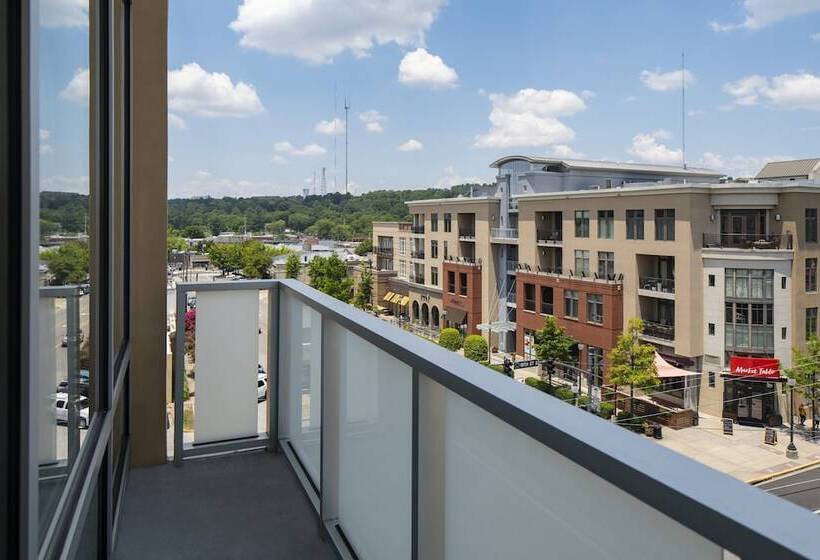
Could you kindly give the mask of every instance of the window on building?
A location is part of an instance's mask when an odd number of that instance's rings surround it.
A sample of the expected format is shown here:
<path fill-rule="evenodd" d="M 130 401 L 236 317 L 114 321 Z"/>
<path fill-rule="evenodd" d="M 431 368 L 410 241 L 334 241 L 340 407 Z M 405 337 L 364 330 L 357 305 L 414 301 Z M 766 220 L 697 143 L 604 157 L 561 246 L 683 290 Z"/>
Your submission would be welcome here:
<path fill-rule="evenodd" d="M 438 230 L 438 214 L 436 213 L 431 213 L 430 217 L 430 221 L 431 223 L 430 228 L 431 232 L 437 232 Z"/>
<path fill-rule="evenodd" d="M 553 299 L 553 287 L 541 286 L 541 313 L 550 315 L 554 314 Z"/>
<path fill-rule="evenodd" d="M 460 295 L 465 296 L 467 295 L 467 274 L 464 272 L 459 272 L 459 291 Z"/>
<path fill-rule="evenodd" d="M 818 240 L 818 210 L 815 208 L 805 208 L 805 242 L 816 243 Z"/>
<path fill-rule="evenodd" d="M 807 308 L 805 318 L 805 334 L 806 340 L 817 336 L 817 330 L 818 308 L 815 307 L 811 308 Z"/>
<path fill-rule="evenodd" d="M 456 288 L 456 280 L 455 271 L 447 271 L 448 280 L 447 278 L 448 283 L 447 290 L 449 294 L 455 294 Z"/>
<path fill-rule="evenodd" d="M 710 336 L 714 336 L 715 334 L 715 324 L 713 323 L 708 323 L 708 333 Z"/>
<path fill-rule="evenodd" d="M 451 232 L 452 228 L 452 218 L 450 213 L 445 213 L 444 216 L 444 232 Z"/>
<path fill-rule="evenodd" d="M 817 291 L 817 268 L 818 258 L 807 258 L 805 261 L 805 290 L 808 292 L 812 292 Z"/>
<path fill-rule="evenodd" d="M 402 278 L 407 278 L 406 261 L 402 260 L 400 261 L 399 262 L 399 276 Z"/>
<path fill-rule="evenodd" d="M 786 340 L 787 338 L 787 329 L 786 327 L 782 327 L 781 330 L 781 338 L 782 340 Z"/>
<path fill-rule="evenodd" d="M 626 235 L 627 239 L 641 240 L 644 239 L 644 209 L 632 209 L 630 210 L 626 210 Z"/>
<path fill-rule="evenodd" d="M 590 216 L 590 211 L 586 210 L 575 210 L 575 236 L 581 238 L 589 238 Z"/>
<path fill-rule="evenodd" d="M 711 287 L 715 287 L 716 283 L 716 278 L 714 274 L 709 274 L 708 277 L 708 286 Z"/>
<path fill-rule="evenodd" d="M 438 268 L 436 267 L 431 267 L 431 285 L 436 286 L 440 285 L 439 284 L 438 279 Z"/>
<path fill-rule="evenodd" d="M 524 310 L 535 312 L 535 284 L 525 283 L 524 286 Z"/>
<path fill-rule="evenodd" d="M 774 272 L 770 269 L 725 269 L 725 297 L 732 299 L 773 299 L 773 284 Z"/>
<path fill-rule="evenodd" d="M 600 324 L 603 323 L 603 315 L 604 311 L 603 302 L 603 294 L 587 294 L 587 321 Z"/>
<path fill-rule="evenodd" d="M 431 240 L 431 258 L 435 259 L 438 258 L 438 241 L 436 240 Z"/>
<path fill-rule="evenodd" d="M 443 258 L 446 259 L 447 259 L 449 255 L 448 250 L 448 243 L 445 239 L 445 241 L 443 241 Z"/>
<path fill-rule="evenodd" d="M 614 252 L 604 251 L 598 251 L 598 275 L 602 278 L 611 278 L 615 276 L 614 259 Z"/>
<path fill-rule="evenodd" d="M 716 384 L 716 373 L 712 371 L 708 371 L 708 385 L 710 388 L 714 388 Z"/>
<path fill-rule="evenodd" d="M 579 311 L 579 293 L 575 290 L 564 290 L 564 317 L 577 318 Z"/>
<path fill-rule="evenodd" d="M 787 277 L 783 276 L 781 278 L 781 289 L 786 289 L 787 281 L 786 283 L 786 278 Z"/>
<path fill-rule="evenodd" d="M 399 239 L 399 251 L 400 255 L 404 256 L 406 252 L 406 243 L 407 239 L 403 237 Z"/>
<path fill-rule="evenodd" d="M 675 209 L 655 209 L 655 240 L 670 241 L 675 240 Z"/>
<path fill-rule="evenodd" d="M 604 351 L 602 348 L 590 345 L 588 348 L 588 360 L 589 370 L 592 375 L 592 383 L 596 386 L 601 386 L 603 382 Z"/>
<path fill-rule="evenodd" d="M 597 222 L 598 226 L 598 239 L 612 239 L 614 235 L 614 210 L 598 210 L 598 218 Z"/>
<path fill-rule="evenodd" d="M 588 276 L 590 272 L 589 254 L 589 250 L 575 250 L 575 273 L 582 276 Z"/>

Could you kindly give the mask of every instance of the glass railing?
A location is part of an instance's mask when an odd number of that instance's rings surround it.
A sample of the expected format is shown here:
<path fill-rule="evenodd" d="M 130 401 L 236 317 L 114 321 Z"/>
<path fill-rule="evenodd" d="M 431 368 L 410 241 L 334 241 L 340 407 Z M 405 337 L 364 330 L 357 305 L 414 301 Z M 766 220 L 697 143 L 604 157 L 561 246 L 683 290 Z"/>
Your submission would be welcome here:
<path fill-rule="evenodd" d="M 518 261 L 506 261 L 506 271 L 509 273 L 516 273 L 518 269 Z"/>
<path fill-rule="evenodd" d="M 675 292 L 675 282 L 674 278 L 666 278 L 646 276 L 642 276 L 639 280 L 641 289 L 651 291 L 674 294 Z"/>
<path fill-rule="evenodd" d="M 412 225 L 410 228 L 411 233 L 418 234 L 423 234 L 425 231 L 424 225 Z"/>
<path fill-rule="evenodd" d="M 518 239 L 518 229 L 514 228 L 491 228 L 491 238 L 508 239 Z"/>
<path fill-rule="evenodd" d="M 772 352 L 774 349 L 774 327 L 771 325 L 761 325 L 735 324 L 727 323 L 725 326 L 725 345 L 727 349 L 750 351 L 754 350 Z"/>
<path fill-rule="evenodd" d="M 710 248 L 758 249 L 793 249 L 792 234 L 779 234 L 745 233 L 738 234 L 732 233 L 703 233 L 703 248 Z"/>
<path fill-rule="evenodd" d="M 540 244 L 554 244 L 562 241 L 562 234 L 561 230 L 555 230 L 551 231 L 539 230 L 537 233 L 537 242 Z"/>
<path fill-rule="evenodd" d="M 466 240 L 475 240 L 475 230 L 472 228 L 459 228 L 459 238 Z"/>
<path fill-rule="evenodd" d="M 196 381 L 190 441 L 183 441 L 182 403 L 186 365 L 183 351 L 174 356 L 176 459 L 259 446 L 284 453 L 314 507 L 327 537 L 343 556 L 363 559 L 462 558 L 535 558 L 543 556 L 545 544 L 554 558 L 636 558 L 697 558 L 726 558 L 726 550 L 740 557 L 814 557 L 820 545 L 813 514 L 731 478 L 584 411 L 546 395 L 291 279 L 177 285 L 177 323 L 183 325 L 188 291 L 196 293 L 195 355 Z M 639 550 L 629 535 L 640 527 Z M 176 348 L 185 348 L 185 334 L 178 333 Z M 267 366 L 267 374 L 258 372 L 258 362 Z M 257 383 L 267 380 L 263 395 Z M 268 410 L 260 425 L 261 410 Z"/>
<path fill-rule="evenodd" d="M 424 251 L 411 251 L 409 256 L 413 259 L 424 259 L 425 255 Z"/>
<path fill-rule="evenodd" d="M 650 337 L 672 341 L 675 341 L 675 326 L 651 321 L 644 321 L 644 327 L 643 334 Z"/>

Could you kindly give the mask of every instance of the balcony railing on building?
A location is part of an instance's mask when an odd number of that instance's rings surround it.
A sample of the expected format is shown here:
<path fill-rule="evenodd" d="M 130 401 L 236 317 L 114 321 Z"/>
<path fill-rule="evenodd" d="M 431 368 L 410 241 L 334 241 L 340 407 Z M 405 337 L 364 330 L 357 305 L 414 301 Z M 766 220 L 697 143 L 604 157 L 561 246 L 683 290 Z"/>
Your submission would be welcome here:
<path fill-rule="evenodd" d="M 424 234 L 425 230 L 425 228 L 423 224 L 413 224 L 415 225 L 411 225 L 410 229 L 411 233 L 416 234 Z"/>
<path fill-rule="evenodd" d="M 412 283 L 419 284 L 424 284 L 424 277 L 425 276 L 412 273 L 408 275 L 408 281 Z"/>
<path fill-rule="evenodd" d="M 508 209 L 512 211 L 517 211 L 519 207 L 519 201 L 516 199 L 510 199 L 508 202 Z"/>
<path fill-rule="evenodd" d="M 545 231 L 547 230 L 539 230 L 537 233 L 537 244 L 541 246 L 560 245 L 562 242 L 562 230 Z"/>
<path fill-rule="evenodd" d="M 755 249 L 760 250 L 793 249 L 793 239 L 791 233 L 779 234 L 749 233 L 703 233 L 703 248 Z"/>
<path fill-rule="evenodd" d="M 644 276 L 639 278 L 639 285 L 642 290 L 653 291 L 664 293 L 673 294 L 675 293 L 675 278 L 666 278 L 658 277 Z"/>
<path fill-rule="evenodd" d="M 729 323 L 725 325 L 725 345 L 727 349 L 747 351 L 763 351 L 769 353 L 774 352 L 774 329 L 773 325 L 763 325 L 733 324 Z"/>
<path fill-rule="evenodd" d="M 652 321 L 645 320 L 643 334 L 646 336 L 658 339 L 673 341 L 675 340 L 675 326 Z"/>
<path fill-rule="evenodd" d="M 412 226 L 412 224 L 408 222 L 400 222 L 399 225 L 399 231 L 410 231 Z"/>
<path fill-rule="evenodd" d="M 459 240 L 464 241 L 475 241 L 475 228 L 459 228 Z"/>
<path fill-rule="evenodd" d="M 424 259 L 425 257 L 425 252 L 420 250 L 411 250 L 410 253 L 410 258 L 415 259 Z"/>
<path fill-rule="evenodd" d="M 392 257 L 394 253 L 392 246 L 379 246 L 376 250 L 376 255 L 383 257 Z"/>
<path fill-rule="evenodd" d="M 518 228 L 491 228 L 490 235 L 491 239 L 510 240 L 518 240 Z"/>
<path fill-rule="evenodd" d="M 543 555 L 546 542 L 554 558 L 610 558 L 661 557 L 675 560 L 727 557 L 726 550 L 741 558 L 815 558 L 820 543 L 814 515 L 636 435 L 603 419 L 525 386 L 294 280 L 265 280 L 176 285 L 176 323 L 183 326 L 189 292 L 198 297 L 195 330 L 196 389 L 190 419 L 192 430 L 183 433 L 186 366 L 186 329 L 177 329 L 174 362 L 174 462 L 185 470 L 185 459 L 257 448 L 282 453 L 297 476 L 290 480 L 259 480 L 259 484 L 300 484 L 309 499 L 322 532 L 344 558 L 410 560 L 414 558 L 536 558 Z M 288 520 L 288 528 L 309 539 L 312 533 Z M 636 526 L 642 528 L 639 547 L 629 538 Z M 256 368 L 264 349 L 267 377 Z M 261 396 L 259 381 L 265 376 L 267 392 Z M 268 413 L 263 418 L 259 402 L 264 402 Z"/>
<path fill-rule="evenodd" d="M 450 262 L 455 264 L 477 266 L 481 266 L 481 259 L 476 259 L 475 257 L 463 256 L 459 256 L 449 255 L 443 259 L 446 262 Z"/>
<path fill-rule="evenodd" d="M 511 274 L 513 274 L 517 273 L 519 266 L 519 261 L 509 260 L 507 261 L 506 262 L 506 271 Z"/>

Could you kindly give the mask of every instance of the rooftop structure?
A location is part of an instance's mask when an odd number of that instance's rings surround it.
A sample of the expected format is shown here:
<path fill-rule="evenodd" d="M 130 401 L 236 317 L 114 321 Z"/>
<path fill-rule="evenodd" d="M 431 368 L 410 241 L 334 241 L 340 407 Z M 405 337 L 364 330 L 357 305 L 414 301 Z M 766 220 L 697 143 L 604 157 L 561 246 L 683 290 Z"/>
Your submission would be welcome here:
<path fill-rule="evenodd" d="M 759 180 L 820 180 L 820 158 L 812 158 L 808 159 L 792 160 L 767 163 L 755 178 Z"/>

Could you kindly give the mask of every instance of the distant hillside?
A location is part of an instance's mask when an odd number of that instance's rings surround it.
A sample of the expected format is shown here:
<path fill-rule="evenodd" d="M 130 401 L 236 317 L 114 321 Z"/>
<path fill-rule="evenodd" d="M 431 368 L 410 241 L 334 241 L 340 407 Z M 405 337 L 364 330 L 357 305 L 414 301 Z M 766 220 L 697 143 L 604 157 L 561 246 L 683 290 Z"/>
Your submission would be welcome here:
<path fill-rule="evenodd" d="M 446 189 L 433 188 L 418 190 L 384 190 L 368 192 L 357 196 L 335 193 L 304 198 L 296 196 L 283 197 L 215 198 L 171 199 L 168 203 L 169 227 L 186 235 L 217 234 L 228 231 L 243 231 L 245 226 L 249 232 L 279 232 L 287 228 L 297 231 L 340 240 L 365 238 L 369 236 L 372 222 L 408 219 L 406 201 L 433 198 L 447 198 L 469 193 L 471 185 L 465 184 Z M 75 233 L 83 230 L 88 201 L 85 195 L 56 192 L 42 192 L 41 197 L 41 227 L 43 233 Z"/>

